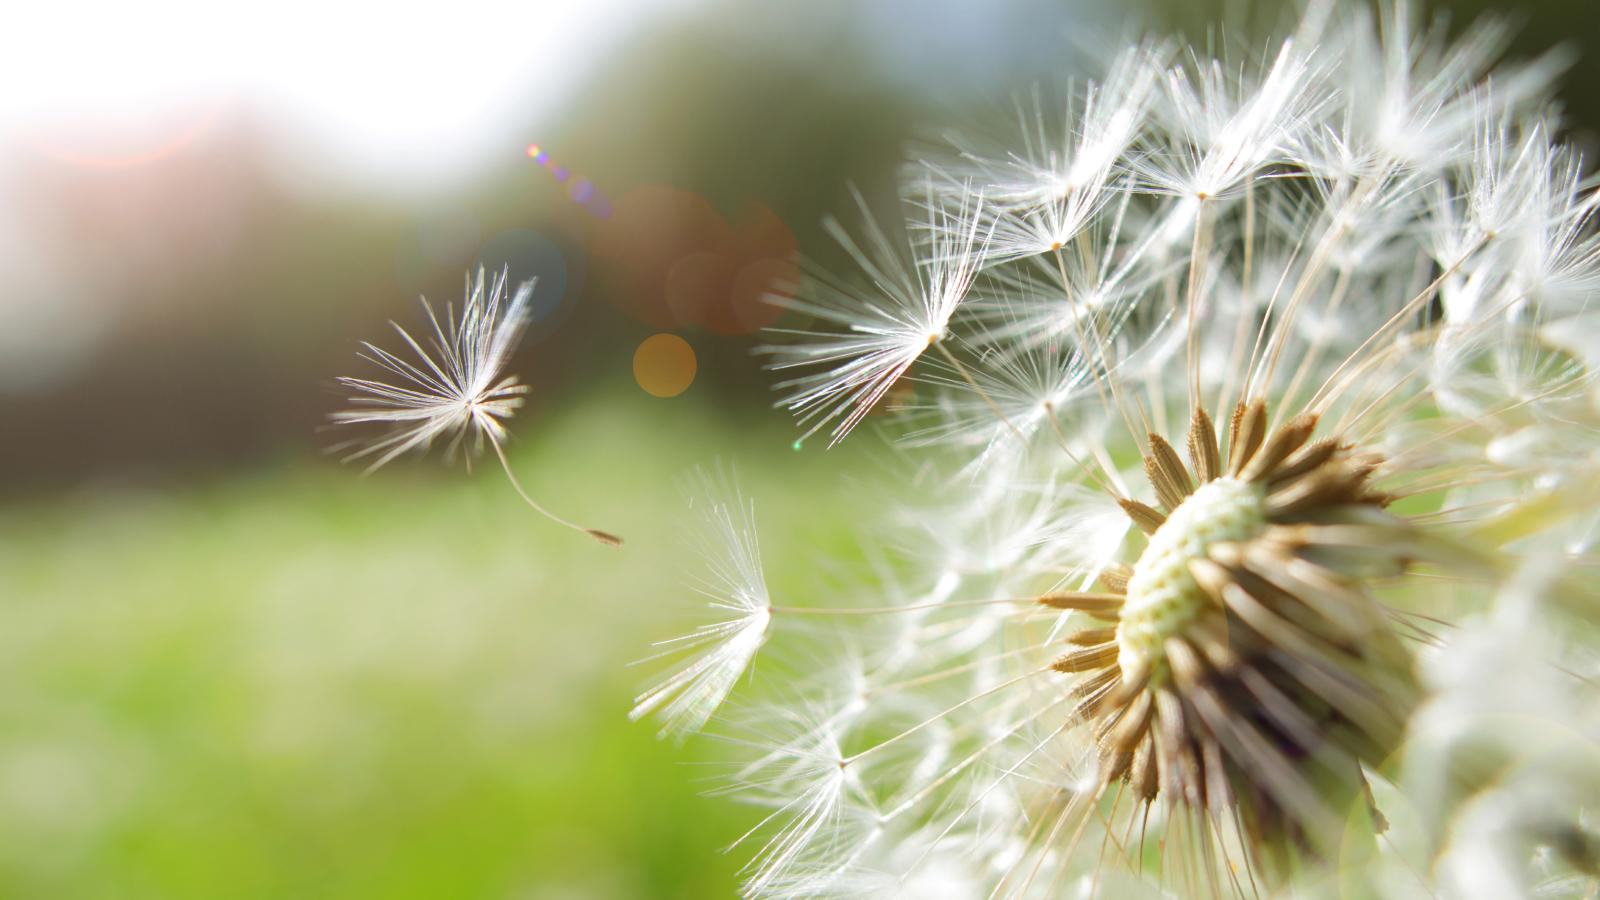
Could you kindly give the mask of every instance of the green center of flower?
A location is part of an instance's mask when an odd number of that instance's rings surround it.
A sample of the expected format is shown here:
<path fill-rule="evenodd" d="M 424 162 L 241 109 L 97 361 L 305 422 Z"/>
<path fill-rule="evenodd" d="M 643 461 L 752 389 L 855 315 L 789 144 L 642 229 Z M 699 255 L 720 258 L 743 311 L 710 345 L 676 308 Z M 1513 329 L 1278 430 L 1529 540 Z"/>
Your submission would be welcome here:
<path fill-rule="evenodd" d="M 1202 590 L 1189 569 L 1190 561 L 1205 557 L 1211 544 L 1246 540 L 1259 535 L 1265 526 L 1263 507 L 1264 492 L 1262 486 L 1227 476 L 1205 483 L 1179 505 L 1150 537 L 1147 546 L 1133 568 L 1117 628 L 1118 661 L 1125 679 L 1143 670 L 1154 680 L 1165 670 L 1165 640 L 1179 633 L 1214 601 Z"/>

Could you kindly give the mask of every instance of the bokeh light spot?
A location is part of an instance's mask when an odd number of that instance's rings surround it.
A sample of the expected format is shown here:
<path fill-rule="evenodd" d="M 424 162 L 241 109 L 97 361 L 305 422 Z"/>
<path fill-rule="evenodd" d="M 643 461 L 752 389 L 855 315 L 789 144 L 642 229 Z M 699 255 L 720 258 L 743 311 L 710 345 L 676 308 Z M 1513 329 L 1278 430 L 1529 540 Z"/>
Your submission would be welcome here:
<path fill-rule="evenodd" d="M 606 293 L 637 319 L 656 331 L 702 328 L 720 336 L 749 334 L 770 325 L 783 311 L 771 298 L 791 295 L 800 280 L 795 236 L 776 214 L 758 203 L 749 202 L 731 222 L 703 196 L 668 186 L 647 184 L 617 198 L 614 206 L 592 201 L 585 206 L 606 223 L 596 232 L 595 255 L 605 260 Z"/>
<path fill-rule="evenodd" d="M 683 338 L 671 333 L 658 333 L 643 341 L 634 353 L 633 367 L 635 378 L 640 387 L 653 396 L 665 398 L 680 395 L 693 383 L 697 370 L 697 359 L 694 350 Z"/>

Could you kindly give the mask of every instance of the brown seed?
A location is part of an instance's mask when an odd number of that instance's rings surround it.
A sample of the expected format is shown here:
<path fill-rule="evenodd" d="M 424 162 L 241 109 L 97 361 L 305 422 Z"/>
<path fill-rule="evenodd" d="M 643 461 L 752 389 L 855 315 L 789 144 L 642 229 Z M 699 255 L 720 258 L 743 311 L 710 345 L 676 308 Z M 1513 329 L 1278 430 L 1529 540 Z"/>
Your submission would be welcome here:
<path fill-rule="evenodd" d="M 1199 480 L 1202 484 L 1215 479 L 1221 475 L 1220 451 L 1214 426 L 1209 416 L 1203 407 L 1197 407 L 1193 414 L 1187 440 L 1189 456 Z"/>
<path fill-rule="evenodd" d="M 1115 664 L 1119 646 L 1113 641 L 1108 643 L 1069 652 L 1057 660 L 1051 667 L 1057 671 L 1065 673 L 1073 673 L 1100 669 Z"/>
<path fill-rule="evenodd" d="M 1082 630 L 1068 637 L 1068 643 L 1079 646 L 1094 646 L 1114 642 L 1116 638 L 1116 627 L 1106 627 Z"/>
<path fill-rule="evenodd" d="M 1162 512 L 1141 502 L 1126 498 L 1118 501 L 1123 510 L 1140 530 L 1147 535 L 1152 535 L 1165 523 L 1166 517 Z"/>
<path fill-rule="evenodd" d="M 1116 617 L 1125 599 L 1122 594 L 1074 592 L 1064 591 L 1044 594 L 1037 598 L 1037 602 L 1045 606 L 1057 609 L 1081 611 L 1093 615 L 1109 614 L 1112 618 Z"/>
<path fill-rule="evenodd" d="M 1137 694 L 1105 736 L 1103 744 L 1115 753 L 1131 753 L 1141 741 L 1145 740 L 1153 713 L 1151 692 L 1143 691 Z"/>
<path fill-rule="evenodd" d="M 1138 748 L 1135 754 L 1128 780 L 1139 792 L 1140 798 L 1146 802 L 1151 802 L 1158 796 L 1161 789 L 1159 774 L 1161 767 L 1157 764 L 1154 741 L 1147 738 Z"/>
<path fill-rule="evenodd" d="M 586 533 L 598 541 L 608 546 L 619 547 L 623 544 L 623 539 L 616 535 L 597 529 L 586 529 Z"/>
<path fill-rule="evenodd" d="M 1267 419 L 1264 401 L 1256 400 L 1247 405 L 1241 404 L 1234 417 L 1228 453 L 1230 474 L 1238 476 L 1254 455 L 1264 439 Z"/>
<path fill-rule="evenodd" d="M 1099 579 L 1108 591 L 1119 594 L 1126 594 L 1128 583 L 1132 575 L 1131 567 L 1116 562 L 1107 566 L 1100 574 Z"/>
<path fill-rule="evenodd" d="M 1295 417 L 1279 429 L 1261 448 L 1239 475 L 1247 481 L 1259 481 L 1265 478 L 1295 451 L 1305 444 L 1317 425 L 1318 417 L 1314 414 L 1307 413 Z"/>
<path fill-rule="evenodd" d="M 1342 446 L 1335 438 L 1325 438 L 1303 447 L 1267 476 L 1269 485 L 1274 487 L 1291 482 L 1325 464 Z"/>
<path fill-rule="evenodd" d="M 1194 485 L 1177 452 L 1161 436 L 1151 433 L 1149 437 L 1149 453 L 1144 460 L 1147 477 L 1156 491 L 1159 500 L 1168 512 L 1178 507 L 1194 491 Z"/>

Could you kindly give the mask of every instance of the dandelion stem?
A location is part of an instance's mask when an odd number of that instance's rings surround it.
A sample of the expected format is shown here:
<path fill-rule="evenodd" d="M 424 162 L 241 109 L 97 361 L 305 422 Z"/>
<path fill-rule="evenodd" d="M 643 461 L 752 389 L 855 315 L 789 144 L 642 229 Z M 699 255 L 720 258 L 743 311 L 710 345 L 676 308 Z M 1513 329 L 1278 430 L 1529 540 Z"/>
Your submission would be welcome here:
<path fill-rule="evenodd" d="M 622 538 L 608 532 L 583 526 L 554 514 L 532 498 L 523 487 L 511 468 L 507 457 L 499 440 L 491 438 L 488 442 L 492 445 L 499 461 L 515 491 L 527 505 L 548 519 L 567 528 L 584 533 L 601 543 L 610 546 L 621 546 Z"/>
<path fill-rule="evenodd" d="M 922 786 L 910 796 L 882 815 L 883 821 L 890 821 L 909 811 L 944 785 L 981 760 L 984 755 L 1009 740 L 1024 729 L 1073 698 L 1069 693 L 1064 693 L 1053 701 L 1030 713 L 1012 728 L 1003 731 Z"/>
<path fill-rule="evenodd" d="M 1310 375 L 1330 340 L 1330 332 L 1326 329 L 1319 329 L 1317 336 L 1305 350 L 1299 366 L 1277 401 L 1273 428 L 1281 423 L 1286 409 L 1295 409 L 1293 402 L 1305 381 Z M 1331 295 L 1324 307 L 1323 314 L 1331 318 L 1337 313 L 1347 294 L 1351 276 L 1350 270 L 1342 270 L 1337 274 Z"/>
<path fill-rule="evenodd" d="M 929 674 L 893 682 L 889 682 L 877 687 L 866 689 L 861 693 L 864 698 L 895 694 L 911 688 L 918 687 L 971 672 L 997 663 L 1009 660 L 1045 649 L 1048 645 L 1022 646 L 1002 653 L 983 656 L 970 662 L 933 672 Z"/>
<path fill-rule="evenodd" d="M 1328 377 L 1307 405 L 1307 409 L 1319 409 L 1319 401 L 1331 402 L 1343 388 L 1339 386 L 1340 375 L 1376 342 L 1383 339 L 1397 328 L 1424 303 L 1428 302 L 1441 285 L 1449 278 L 1470 258 L 1485 246 L 1491 239 L 1492 235 L 1486 234 L 1449 267 L 1443 271 L 1427 286 L 1398 310 L 1354 350 L 1346 358 Z"/>
<path fill-rule="evenodd" d="M 1199 402 L 1198 295 L 1204 275 L 1205 261 L 1209 256 L 1209 247 L 1211 224 L 1209 197 L 1201 195 L 1197 210 L 1186 289 L 1185 301 L 1187 326 L 1186 359 L 1189 387 L 1189 408 L 1198 408 Z"/>
<path fill-rule="evenodd" d="M 933 344 L 955 369 L 963 380 L 975 391 L 985 404 L 1020 441 L 1025 443 L 1026 439 L 1024 435 L 981 386 L 977 384 L 967 368 L 944 344 L 943 340 L 934 340 Z"/>
<path fill-rule="evenodd" d="M 1063 452 L 1086 475 L 1095 481 L 1096 486 L 1115 499 L 1123 499 L 1127 496 L 1126 491 L 1113 482 L 1108 481 L 1107 477 L 1115 479 L 1116 475 L 1113 467 L 1107 464 L 1105 460 L 1096 455 L 1096 460 L 1107 473 L 1104 478 L 1071 450 L 1069 440 L 1052 404 L 1046 403 L 1046 417 Z"/>
<path fill-rule="evenodd" d="M 852 764 L 860 759 L 913 735 L 928 727 L 946 716 L 954 713 L 986 697 L 1007 689 L 1036 676 L 1049 673 L 1054 670 L 1047 666 L 1042 668 L 1031 670 L 990 687 L 925 719 L 914 725 L 863 750 L 844 758 L 841 762 L 841 766 Z"/>
<path fill-rule="evenodd" d="M 1011 604 L 1039 604 L 1038 597 L 1017 597 L 976 600 L 932 602 L 872 608 L 868 607 L 814 607 L 770 606 L 771 612 L 795 615 L 844 616 L 886 614 L 894 614 L 935 609 L 989 606 Z"/>
<path fill-rule="evenodd" d="M 1249 337 L 1249 327 L 1253 306 L 1254 252 L 1256 225 L 1256 194 L 1255 179 L 1252 175 L 1245 182 L 1242 271 L 1240 277 L 1239 309 L 1236 318 L 1236 325 L 1228 364 L 1225 370 L 1215 409 L 1224 414 L 1235 405 L 1228 399 L 1233 395 L 1235 377 L 1240 374 L 1243 361 L 1244 346 Z"/>
<path fill-rule="evenodd" d="M 1127 411 L 1127 405 L 1117 388 L 1115 380 L 1108 376 L 1113 366 L 1104 341 L 1092 316 L 1092 310 L 1078 310 L 1073 317 L 1073 324 L 1078 333 L 1078 340 L 1085 345 L 1091 345 L 1085 334 L 1082 319 L 1084 315 L 1090 315 L 1089 331 L 1094 336 L 1093 349 L 1100 357 L 1100 367 L 1090 367 L 1103 403 L 1107 390 L 1131 433 L 1138 433 Z M 1053 254 L 1064 291 L 1068 292 L 1066 299 L 1069 305 L 1077 306 L 1070 294 L 1070 284 L 1062 252 L 1058 247 Z"/>

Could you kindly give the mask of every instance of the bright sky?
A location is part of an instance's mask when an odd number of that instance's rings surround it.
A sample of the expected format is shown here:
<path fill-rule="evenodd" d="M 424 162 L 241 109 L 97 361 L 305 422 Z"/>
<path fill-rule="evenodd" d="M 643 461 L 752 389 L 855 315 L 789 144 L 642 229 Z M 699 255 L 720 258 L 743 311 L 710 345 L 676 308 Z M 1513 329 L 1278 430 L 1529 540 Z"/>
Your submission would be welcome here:
<path fill-rule="evenodd" d="M 89 0 L 23 0 L 8 6 L 0 36 L 0 300 L 0 393 L 46 381 L 89 353 L 115 315 L 104 292 L 79 272 L 94 266 L 51 269 L 32 229 L 10 198 L 39 156 L 91 167 L 136 165 L 205 137 L 212 122 L 237 127 L 240 115 L 262 122 L 283 144 L 268 148 L 304 185 L 369 187 L 389 195 L 435 192 L 539 138 L 524 130 L 542 115 L 553 114 L 586 78 L 627 61 L 618 57 L 635 36 L 695 10 L 704 0 L 453 0 L 424 5 L 392 0 Z M 976 83 L 1007 68 L 1002 62 L 970 50 L 1026 34 L 1031 5 L 1007 8 L 958 0 L 881 0 L 854 10 L 848 1 L 814 11 L 799 0 L 744 6 L 735 23 L 759 31 L 801 34 L 818 13 L 850 11 L 893 78 L 914 81 L 926 90 Z M 1048 52 L 1058 54 L 1059 33 L 1045 29 Z M 800 47 L 825 59 L 826 48 Z"/>
<path fill-rule="evenodd" d="M 8 6 L 0 39 L 0 277 L 0 392 L 28 388 L 71 368 L 104 334 L 113 312 L 93 286 L 44 262 L 31 223 L 18 217 L 8 197 L 38 155 L 92 167 L 137 165 L 206 135 L 209 123 L 240 112 L 297 141 L 292 158 L 278 160 L 310 184 L 368 186 L 389 193 L 424 192 L 467 174 L 484 161 L 520 152 L 529 135 L 513 132 L 558 106 L 585 77 L 608 65 L 633 34 L 695 4 L 700 0 L 464 0 L 427 5 L 379 0 L 282 0 L 248 3 L 219 0 L 102 1 L 28 0 Z"/>
<path fill-rule="evenodd" d="M 135 157 L 157 151 L 203 125 L 206 112 L 243 104 L 308 128 L 320 157 L 359 173 L 403 182 L 462 170 L 507 136 L 496 123 L 554 107 L 586 74 L 601 66 L 633 31 L 696 0 L 462 0 L 425 6 L 375 0 L 282 0 L 270 3 L 164 0 L 152 2 L 67 2 L 18 3 L 8 10 L 0 56 L 0 150 L 38 148 L 91 161 Z"/>

